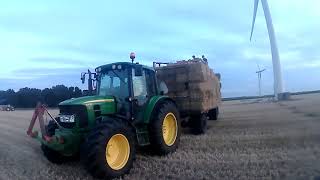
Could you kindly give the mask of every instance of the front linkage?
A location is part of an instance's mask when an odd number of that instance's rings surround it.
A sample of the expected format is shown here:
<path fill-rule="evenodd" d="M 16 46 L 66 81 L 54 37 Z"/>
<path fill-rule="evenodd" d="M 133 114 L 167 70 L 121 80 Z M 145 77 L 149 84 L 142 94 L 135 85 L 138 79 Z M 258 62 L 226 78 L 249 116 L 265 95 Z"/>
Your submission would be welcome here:
<path fill-rule="evenodd" d="M 34 112 L 28 128 L 27 133 L 30 137 L 39 139 L 42 142 L 51 143 L 49 142 L 57 141 L 61 142 L 64 140 L 62 139 L 55 139 L 47 134 L 47 132 L 44 123 L 44 119 L 43 117 L 46 112 L 52 120 L 56 123 L 59 128 L 64 128 L 60 126 L 60 125 L 52 115 L 47 110 L 45 105 L 38 102 L 36 108 Z M 33 131 L 34 126 L 37 119 L 39 120 L 39 123 L 41 132 L 41 136 L 39 136 L 38 131 Z"/>

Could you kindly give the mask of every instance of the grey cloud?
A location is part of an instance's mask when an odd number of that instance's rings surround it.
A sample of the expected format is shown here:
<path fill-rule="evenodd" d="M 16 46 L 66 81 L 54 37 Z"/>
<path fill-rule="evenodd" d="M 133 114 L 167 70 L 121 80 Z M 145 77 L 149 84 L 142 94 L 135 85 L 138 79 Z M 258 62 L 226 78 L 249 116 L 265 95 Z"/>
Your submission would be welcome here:
<path fill-rule="evenodd" d="M 51 3 L 46 12 L 35 12 L 31 10 L 26 13 L 22 10 L 15 14 L 5 15 L 0 15 L 0 27 L 11 32 L 29 32 L 42 38 L 46 42 L 35 50 L 44 50 L 48 52 L 62 52 L 61 56 L 35 57 L 28 60 L 38 63 L 52 62 L 61 66 L 74 64 L 78 67 L 74 69 L 66 69 L 62 68 L 54 69 L 47 68 L 43 69 L 27 68 L 14 71 L 13 74 L 21 76 L 34 75 L 35 81 L 30 83 L 41 86 L 49 82 L 66 82 L 78 79 L 80 71 L 86 71 L 86 66 L 92 67 L 116 61 L 128 61 L 128 52 L 136 51 L 138 61 L 145 64 L 152 65 L 152 60 L 172 61 L 195 55 L 200 56 L 204 54 L 208 57 L 210 65 L 218 72 L 222 72 L 224 96 L 249 95 L 256 92 L 256 80 L 255 73 L 257 61 L 269 69 L 264 75 L 264 88 L 266 93 L 272 92 L 272 61 L 261 61 L 261 57 L 256 57 L 249 59 L 243 56 L 243 52 L 248 49 L 260 53 L 270 55 L 270 47 L 263 14 L 260 6 L 253 41 L 249 43 L 249 35 L 252 17 L 253 4 L 252 0 L 235 2 L 234 0 L 218 1 L 204 0 L 206 1 L 163 1 L 153 2 L 147 1 L 142 3 L 136 2 L 113 2 L 88 3 L 82 1 L 76 4 L 68 2 Z M 289 29 L 284 23 L 277 32 L 277 37 L 281 58 L 286 59 L 285 55 L 295 52 L 299 55 L 294 63 L 303 63 L 309 61 L 316 61 L 319 56 L 318 49 L 320 40 L 318 34 L 319 26 L 312 29 Z M 285 83 L 292 89 L 299 87 L 320 88 L 317 84 L 304 86 L 294 81 L 294 72 L 284 68 Z M 299 71 L 306 79 L 309 74 L 314 76 L 317 74 L 306 72 L 301 67 Z M 47 82 L 37 81 L 40 79 L 44 80 L 49 73 L 51 75 Z M 293 61 L 282 61 L 283 67 Z M 9 82 L 0 81 L 2 84 L 10 86 Z M 299 22 L 301 26 L 305 26 L 304 22 Z M 70 57 L 65 56 L 70 53 Z M 276 4 L 275 0 L 272 4 Z"/>
<path fill-rule="evenodd" d="M 16 76 L 29 76 L 37 78 L 37 77 L 50 76 L 61 76 L 66 75 L 70 76 L 74 75 L 75 76 L 80 77 L 80 73 L 85 71 L 88 69 L 84 68 L 27 68 L 25 69 L 20 69 L 13 71 L 13 74 Z M 51 82 L 51 79 L 50 80 Z"/>
<path fill-rule="evenodd" d="M 61 84 L 68 86 L 77 86 L 83 89 L 84 89 L 86 88 L 86 84 L 82 84 L 79 76 L 77 75 L 71 75 L 59 74 L 61 75 L 43 76 L 31 79 L 1 79 L 0 77 L 0 90 L 6 90 L 10 88 L 10 89 L 19 90 L 19 89 L 24 87 L 37 88 L 43 89 L 49 87 L 50 87 Z"/>
<path fill-rule="evenodd" d="M 62 66 L 68 64 L 68 65 L 73 64 L 78 66 L 80 65 L 84 65 L 85 60 L 79 60 L 70 58 L 62 57 L 37 57 L 29 59 L 30 62 L 34 62 L 43 64 L 52 63 L 56 63 L 61 65 Z"/>

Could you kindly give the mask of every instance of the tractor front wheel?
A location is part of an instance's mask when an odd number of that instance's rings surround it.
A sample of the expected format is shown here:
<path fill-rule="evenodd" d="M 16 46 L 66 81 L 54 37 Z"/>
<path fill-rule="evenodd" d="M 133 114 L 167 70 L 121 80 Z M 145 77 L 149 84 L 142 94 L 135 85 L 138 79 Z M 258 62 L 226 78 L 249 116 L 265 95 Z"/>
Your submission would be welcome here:
<path fill-rule="evenodd" d="M 49 148 L 49 147 L 43 144 L 41 144 L 41 148 L 45 157 L 51 162 L 57 164 L 61 164 L 66 161 L 65 157 L 58 152 Z"/>
<path fill-rule="evenodd" d="M 109 119 L 102 123 L 97 125 L 89 134 L 82 146 L 81 152 L 80 156 L 82 161 L 86 167 L 89 172 L 95 177 L 100 178 L 113 178 L 122 176 L 130 171 L 133 165 L 133 162 L 135 158 L 136 149 L 135 148 L 135 135 L 133 130 L 130 125 L 126 122 L 120 119 Z"/>
<path fill-rule="evenodd" d="M 149 131 L 150 140 L 151 146 L 153 150 L 156 154 L 162 155 L 170 153 L 175 151 L 178 146 L 180 140 L 181 128 L 181 124 L 179 114 L 176 105 L 169 101 L 164 103 L 163 103 L 155 110 L 154 111 L 152 119 L 150 120 Z"/>

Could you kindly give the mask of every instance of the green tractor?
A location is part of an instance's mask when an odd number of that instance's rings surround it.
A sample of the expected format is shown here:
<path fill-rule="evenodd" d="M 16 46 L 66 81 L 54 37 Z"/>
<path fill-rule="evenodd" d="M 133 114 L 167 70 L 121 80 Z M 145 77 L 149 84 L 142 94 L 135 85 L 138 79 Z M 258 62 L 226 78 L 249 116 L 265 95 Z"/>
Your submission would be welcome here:
<path fill-rule="evenodd" d="M 80 155 L 80 158 L 86 168 L 94 177 L 101 178 L 110 178 L 119 177 L 129 172 L 132 167 L 136 152 L 136 146 L 150 146 L 157 155 L 164 155 L 175 151 L 179 144 L 181 129 L 181 123 L 178 109 L 173 99 L 164 95 L 159 89 L 154 69 L 137 63 L 123 62 L 118 62 L 101 66 L 95 69 L 96 95 L 71 99 L 64 101 L 59 104 L 60 113 L 55 119 L 50 121 L 46 127 L 47 134 L 52 137 L 52 141 L 47 141 L 40 138 L 42 150 L 47 159 L 54 163 L 61 163 L 69 157 Z"/>

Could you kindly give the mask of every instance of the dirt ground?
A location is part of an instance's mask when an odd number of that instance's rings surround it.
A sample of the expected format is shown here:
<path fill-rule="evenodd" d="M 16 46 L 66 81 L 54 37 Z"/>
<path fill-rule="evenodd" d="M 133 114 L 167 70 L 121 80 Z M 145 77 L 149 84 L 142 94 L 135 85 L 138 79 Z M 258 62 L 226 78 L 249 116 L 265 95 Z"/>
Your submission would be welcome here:
<path fill-rule="evenodd" d="M 124 179 L 312 179 L 320 176 L 320 94 L 311 94 L 307 95 L 293 96 L 293 100 L 284 102 L 276 103 L 265 100 L 260 101 L 254 100 L 224 102 L 221 111 L 221 118 L 217 121 L 210 121 L 207 134 L 199 136 L 192 135 L 185 130 L 181 138 L 181 142 L 177 152 L 164 157 L 152 156 L 145 153 L 139 153 L 130 174 L 125 176 Z M 0 179 L 10 179 L 14 180 L 21 179 L 39 179 L 43 180 L 60 179 L 92 179 L 90 175 L 84 170 L 79 162 L 71 162 L 61 165 L 50 164 L 43 155 L 38 142 L 26 136 L 26 129 L 32 115 L 32 110 L 20 110 L 13 112 L 0 112 Z"/>

